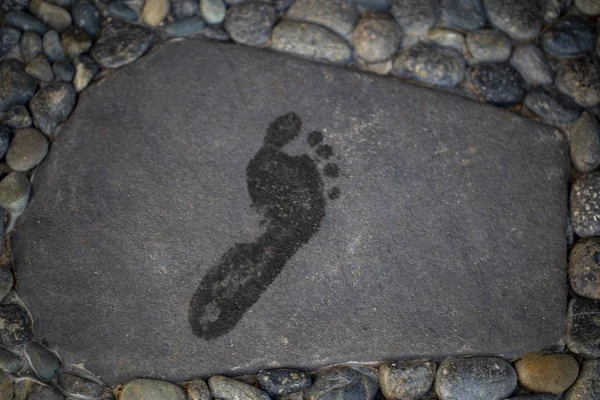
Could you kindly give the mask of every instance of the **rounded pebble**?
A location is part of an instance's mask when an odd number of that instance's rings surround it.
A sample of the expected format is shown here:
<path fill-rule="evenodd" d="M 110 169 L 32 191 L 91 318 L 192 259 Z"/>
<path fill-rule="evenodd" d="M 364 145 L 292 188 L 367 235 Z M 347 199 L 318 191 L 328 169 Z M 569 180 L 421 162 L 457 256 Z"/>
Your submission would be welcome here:
<path fill-rule="evenodd" d="M 51 66 L 48 62 L 44 56 L 40 56 L 28 63 L 25 68 L 25 72 L 32 77 L 40 81 L 45 82 L 51 82 L 54 78 L 54 74 Z"/>
<path fill-rule="evenodd" d="M 108 10 L 111 15 L 117 18 L 120 18 L 127 21 L 136 22 L 140 18 L 140 14 L 136 11 L 131 8 L 123 1 L 116 0 L 118 1 L 112 1 L 109 6 Z"/>
<path fill-rule="evenodd" d="M 461 54 L 464 54 L 466 47 L 465 38 L 461 33 L 451 30 L 440 28 L 432 29 L 428 34 L 427 39 L 441 46 L 448 47 L 452 48 L 456 50 Z"/>
<path fill-rule="evenodd" d="M 481 2 L 481 0 L 441 0 L 440 2 L 443 16 L 450 25 L 465 30 L 473 30 L 481 28 L 485 24 L 486 20 L 485 11 Z"/>
<path fill-rule="evenodd" d="M 374 399 L 378 389 L 377 383 L 378 379 L 375 371 L 367 367 L 360 367 L 337 367 L 328 369 L 317 374 L 314 381 L 313 385 L 304 392 L 304 398 L 307 400 L 332 399 L 336 398 L 343 399 L 355 399 L 372 400 Z"/>
<path fill-rule="evenodd" d="M 198 17 L 191 17 L 189 18 L 181 19 L 166 26 L 165 29 L 166 34 L 171 37 L 182 37 L 194 34 L 202 31 L 206 28 L 206 24 L 202 18 Z"/>
<path fill-rule="evenodd" d="M 600 172 L 591 172 L 575 179 L 571 188 L 570 199 L 571 221 L 574 232 L 581 237 L 588 237 L 600 235 L 600 202 L 597 200 L 600 195 Z"/>
<path fill-rule="evenodd" d="M 574 99 L 577 103 L 583 107 L 592 107 L 600 103 L 600 61 L 594 57 L 583 57 L 566 60 L 559 66 L 556 76 L 555 82 L 556 86 L 560 91 Z"/>
<path fill-rule="evenodd" d="M 195 0 L 171 0 L 170 4 L 171 6 L 171 12 L 176 20 L 197 16 L 199 11 L 199 1 Z"/>
<path fill-rule="evenodd" d="M 580 297 L 576 297 L 570 300 L 568 311 L 567 320 L 567 333 L 566 342 L 570 351 L 583 357 L 590 358 L 596 358 L 600 357 L 600 335 L 597 334 L 600 330 L 600 301 Z"/>
<path fill-rule="evenodd" d="M 458 359 L 446 359 L 439 365 L 435 381 L 435 389 L 438 396 L 443 400 L 456 399 L 465 400 L 498 399 L 504 399 L 513 392 L 517 384 L 516 372 L 509 363 L 499 358 L 491 357 L 473 357 Z"/>
<path fill-rule="evenodd" d="M 558 354 L 528 353 L 520 360 L 515 365 L 519 381 L 525 388 L 538 392 L 559 394 L 568 389 L 575 381 L 579 373 L 579 365 L 573 356 L 566 354 Z"/>
<path fill-rule="evenodd" d="M 59 124 L 65 121 L 72 111 L 76 103 L 76 91 L 70 84 L 56 82 L 48 85 L 41 89 L 35 94 L 30 103 L 30 109 L 32 113 L 35 126 L 39 128 L 44 134 L 49 136 Z"/>
<path fill-rule="evenodd" d="M 394 54 L 400 43 L 401 37 L 400 30 L 395 21 L 386 14 L 377 14 L 373 13 L 362 17 L 355 29 L 353 35 L 353 41 L 356 55 L 367 62 L 376 62 L 383 61 L 389 58 Z"/>
<path fill-rule="evenodd" d="M 294 21 L 284 20 L 277 25 L 273 30 L 273 34 L 270 44 L 271 48 L 280 51 L 301 56 L 319 61 L 324 61 L 337 64 L 342 64 L 346 62 L 351 58 L 352 54 L 351 50 L 347 43 L 339 36 L 329 30 L 317 25 Z"/>
<path fill-rule="evenodd" d="M 71 26 L 64 31 L 61 35 L 61 41 L 63 49 L 68 58 L 74 58 L 83 53 L 88 51 L 92 45 L 92 41 L 88 33 L 82 28 L 75 26 Z"/>
<path fill-rule="evenodd" d="M 16 28 L 22 31 L 32 31 L 42 35 L 46 32 L 47 29 L 43 22 L 31 15 L 25 12 L 13 10 L 7 13 L 5 17 L 5 22 L 8 26 Z"/>
<path fill-rule="evenodd" d="M 227 12 L 224 25 L 225 28 L 233 40 L 239 43 L 256 46 L 260 46 L 266 43 L 270 36 L 272 27 L 275 21 L 276 17 L 275 11 L 273 7 L 267 4 L 258 2 L 250 2 L 242 5 L 230 7 Z"/>
<path fill-rule="evenodd" d="M 4 267 L 0 267 L 0 301 L 2 301 L 10 291 L 12 289 L 14 282 L 14 278 L 12 272 L 8 268 Z M 2 218 L 4 213 L 2 210 Z"/>
<path fill-rule="evenodd" d="M 166 17 L 169 11 L 169 4 L 168 0 L 146 0 L 142 12 L 142 21 L 151 26 L 158 26 Z"/>
<path fill-rule="evenodd" d="M 442 87 L 453 87 L 458 85 L 464 79 L 465 67 L 465 63 L 460 53 L 451 48 L 440 46 L 434 43 L 421 42 L 417 44 L 401 51 L 394 61 L 394 71 L 399 77 L 414 79 L 432 85 Z"/>
<path fill-rule="evenodd" d="M 187 400 L 185 392 L 182 388 L 169 382 L 153 379 L 135 379 L 126 383 L 123 387 L 118 400 Z"/>
<path fill-rule="evenodd" d="M 569 127 L 569 135 L 571 160 L 576 169 L 582 172 L 589 172 L 597 169 L 600 165 L 600 124 L 597 118 L 585 111 L 578 120 Z"/>
<path fill-rule="evenodd" d="M 79 376 L 67 373 L 61 373 L 58 377 L 57 382 L 61 389 L 62 389 L 71 396 L 97 398 L 101 396 L 104 390 L 104 387 L 95 381 Z"/>
<path fill-rule="evenodd" d="M 33 371 L 41 380 L 46 381 L 54 379 L 58 374 L 60 367 L 60 361 L 55 354 L 42 345 L 36 342 L 29 342 L 23 348 L 25 356 L 29 363 Z"/>
<path fill-rule="evenodd" d="M 70 62 L 60 62 L 53 64 L 52 69 L 58 81 L 66 82 L 70 82 L 74 79 L 75 73 L 75 69 L 74 65 Z"/>
<path fill-rule="evenodd" d="M 598 300 L 600 300 L 600 238 L 590 238 L 582 239 L 572 248 L 569 259 L 569 264 L 568 273 L 570 286 L 577 295 Z"/>
<path fill-rule="evenodd" d="M 579 116 L 581 112 L 580 108 L 569 98 L 557 92 L 544 88 L 536 88 L 531 90 L 526 94 L 523 102 L 526 107 L 548 124 L 557 125 L 565 124 L 576 120 Z"/>
<path fill-rule="evenodd" d="M 21 32 L 16 29 L 8 27 L 9 28 L 0 28 L 0 57 L 3 57 L 9 54 L 14 47 L 18 44 L 21 36 Z"/>
<path fill-rule="evenodd" d="M 350 37 L 359 17 L 358 9 L 353 1 L 325 0 L 295 0 L 286 15 L 287 18 L 300 21 L 317 24 L 325 27 L 345 38 L 350 38 Z"/>
<path fill-rule="evenodd" d="M 512 48 L 510 39 L 501 32 L 494 30 L 478 30 L 480 31 L 469 32 L 466 37 L 466 44 L 472 56 L 479 62 L 504 62 L 509 60 Z"/>
<path fill-rule="evenodd" d="M 511 58 L 510 63 L 521 75 L 528 84 L 534 86 L 541 86 L 550 85 L 554 79 L 554 74 L 549 64 L 543 55 L 542 52 L 536 45 L 528 43 L 518 47 L 514 50 Z"/>
<path fill-rule="evenodd" d="M 14 393 L 14 385 L 11 377 L 4 372 L 0 370 L 0 400 L 12 400 Z"/>
<path fill-rule="evenodd" d="M 539 1 L 507 0 L 483 0 L 483 4 L 487 15 L 488 20 L 493 26 L 502 31 L 515 40 L 527 40 L 535 38 L 540 32 L 543 22 L 542 18 L 543 14 L 540 5 Z"/>
<path fill-rule="evenodd" d="M 0 85 L 0 112 L 4 112 L 14 105 L 20 105 L 27 104 L 35 92 L 37 85 L 33 79 L 25 73 L 24 68 L 22 63 L 16 60 L 4 60 L 0 62 L 0 75 L 2 78 L 2 85 Z"/>
<path fill-rule="evenodd" d="M 195 380 L 190 382 L 187 388 L 187 392 L 188 400 L 211 400 L 211 396 L 209 388 L 203 380 Z"/>
<path fill-rule="evenodd" d="M 294 393 L 299 392 L 311 386 L 312 380 L 305 372 L 291 369 L 275 369 L 273 370 L 261 371 L 258 375 L 258 380 L 261 388 L 273 397 L 288 395 Z"/>
<path fill-rule="evenodd" d="M 523 97 L 525 84 L 518 72 L 507 63 L 481 63 L 472 67 L 468 74 L 470 81 L 481 96 L 487 101 L 493 104 L 505 106 L 519 103 Z"/>
<path fill-rule="evenodd" d="M 403 32 L 409 35 L 421 36 L 427 34 L 428 30 L 436 24 L 440 15 L 439 5 L 437 0 L 394 0 L 393 3 L 391 13 L 398 23 Z"/>
<path fill-rule="evenodd" d="M 29 31 L 24 33 L 21 37 L 20 42 L 20 53 L 24 63 L 28 63 L 30 62 L 43 53 L 42 43 L 42 39 L 37 33 Z"/>
<path fill-rule="evenodd" d="M 18 354 L 12 352 L 7 349 L 0 347 L 0 369 L 5 372 L 10 374 L 14 373 L 18 371 L 23 367 L 23 363 L 21 359 Z"/>
<path fill-rule="evenodd" d="M 393 400 L 416 400 L 420 399 L 428 393 L 434 381 L 436 369 L 436 364 L 432 362 L 411 362 L 401 363 L 395 363 L 385 364 L 380 367 L 379 374 L 379 384 L 382 392 L 386 399 Z"/>
<path fill-rule="evenodd" d="M 62 47 L 59 35 L 57 32 L 52 30 L 47 32 L 43 37 L 43 48 L 44 52 L 50 61 L 55 62 L 66 61 L 66 56 Z"/>
<path fill-rule="evenodd" d="M 147 51 L 151 44 L 154 36 L 152 32 L 145 28 L 117 20 L 113 20 L 102 27 L 99 37 L 91 51 L 92 57 L 102 66 L 106 68 L 117 68 L 130 63 L 136 60 Z"/>
<path fill-rule="evenodd" d="M 585 360 L 582 365 L 580 375 L 575 383 L 566 394 L 564 400 L 575 400 L 600 399 L 600 360 Z"/>
<path fill-rule="evenodd" d="M 200 0 L 200 12 L 203 19 L 209 24 L 219 24 L 223 21 L 225 17 L 226 9 L 225 3 L 221 0 Z"/>
<path fill-rule="evenodd" d="M 32 128 L 17 130 L 10 144 L 6 157 L 6 161 L 10 168 L 15 171 L 27 171 L 40 163 L 45 157 L 48 151 L 48 142 L 45 136 L 39 130 Z"/>
<path fill-rule="evenodd" d="M 26 343 L 31 340 L 33 328 L 31 320 L 27 312 L 22 308 L 15 304 L 0 305 L 0 343 L 5 346 L 10 347 L 18 346 Z M 6 210 L 10 210 L 17 202 L 21 201 L 25 191 L 25 186 L 28 198 L 30 185 L 26 177 L 22 173 L 14 172 L 5 177 L 0 183 L 0 203 Z M 18 213 L 22 212 L 25 207 L 23 206 Z M 6 208 L 5 204 L 9 205 Z"/>
<path fill-rule="evenodd" d="M 600 15 L 600 1 L 596 0 L 574 0 L 575 5 L 583 14 L 595 16 Z"/>
<path fill-rule="evenodd" d="M 263 391 L 255 387 L 234 379 L 229 378 L 222 376 L 213 376 L 207 382 L 213 397 L 223 400 L 237 400 L 241 399 L 250 400 L 270 400 L 269 396 Z"/>
<path fill-rule="evenodd" d="M 356 0 L 356 4 L 361 7 L 365 9 L 376 11 L 386 11 L 390 9 L 392 5 L 392 0 Z"/>
<path fill-rule="evenodd" d="M 0 116 L 0 121 L 4 124 L 13 129 L 17 129 L 30 127 L 32 125 L 32 121 L 29 112 L 25 106 L 21 105 L 16 106 L 12 107 Z M 0 139 L 0 149 L 4 148 L 3 147 L 3 139 Z M 5 151 L 8 147 L 7 145 Z M 2 152 L 2 157 L 4 154 Z"/>
<path fill-rule="evenodd" d="M 70 13 L 64 9 L 60 7 L 43 0 L 30 0 L 29 7 L 29 11 L 43 22 L 52 28 L 60 32 L 72 24 L 72 19 Z"/>
<path fill-rule="evenodd" d="M 575 16 L 570 16 L 558 21 L 554 24 L 540 36 L 540 44 L 543 50 L 549 54 L 556 57 L 565 58 L 576 57 L 592 53 L 595 47 L 597 37 L 594 26 L 586 21 Z"/>
<path fill-rule="evenodd" d="M 99 30 L 100 26 L 100 17 L 97 8 L 93 4 L 88 1 L 82 1 L 77 3 L 72 7 L 71 12 L 74 24 L 79 27 L 85 30 L 88 34 L 92 36 L 96 36 Z"/>
<path fill-rule="evenodd" d="M 94 60 L 89 57 L 85 56 L 79 56 L 74 60 L 75 70 L 76 70 L 73 81 L 73 85 L 78 93 L 87 87 L 99 70 L 98 64 Z"/>

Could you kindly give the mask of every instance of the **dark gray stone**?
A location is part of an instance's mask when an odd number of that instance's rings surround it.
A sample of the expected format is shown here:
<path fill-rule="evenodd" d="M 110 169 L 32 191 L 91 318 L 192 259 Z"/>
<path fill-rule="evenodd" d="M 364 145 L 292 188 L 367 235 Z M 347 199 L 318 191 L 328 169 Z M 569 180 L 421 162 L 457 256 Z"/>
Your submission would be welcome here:
<path fill-rule="evenodd" d="M 488 20 L 492 25 L 502 31 L 515 40 L 527 40 L 535 38 L 540 32 L 543 22 L 543 10 L 539 1 L 507 0 L 482 0 L 487 14 Z"/>
<path fill-rule="evenodd" d="M 591 57 L 583 57 L 564 61 L 559 67 L 556 75 L 555 84 L 558 89 L 572 98 L 583 107 L 592 107 L 600 103 L 600 60 L 592 55 Z"/>
<path fill-rule="evenodd" d="M 462 29 L 469 30 L 473 30 L 481 28 L 485 24 L 486 20 L 485 11 L 481 2 L 481 0 L 440 0 L 442 14 L 450 25 Z"/>
<path fill-rule="evenodd" d="M 49 1 L 51 3 L 61 7 L 66 8 L 71 7 L 73 4 L 73 0 L 46 0 Z"/>
<path fill-rule="evenodd" d="M 8 125 L 3 123 L 4 124 L 0 124 L 0 158 L 3 158 L 6 153 L 8 149 L 10 141 L 10 137 L 12 136 L 12 132 L 9 126 Z"/>
<path fill-rule="evenodd" d="M 73 84 L 76 91 L 79 92 L 86 88 L 90 84 L 92 80 L 99 70 L 99 66 L 94 60 L 89 57 L 85 56 L 79 56 L 73 61 L 76 71 L 74 77 Z"/>
<path fill-rule="evenodd" d="M 24 63 L 28 63 L 43 53 L 42 44 L 42 39 L 38 34 L 34 32 L 29 31 L 24 33 L 21 37 L 20 42 L 20 51 L 21 57 Z"/>
<path fill-rule="evenodd" d="M 32 125 L 32 121 L 28 111 L 26 107 L 22 105 L 18 105 L 11 108 L 0 116 L 0 121 L 4 124 L 13 129 L 17 129 L 30 127 Z"/>
<path fill-rule="evenodd" d="M 5 304 L 0 306 L 0 342 L 3 346 L 12 347 L 24 344 L 31 340 L 33 327 L 30 317 L 25 310 L 16 304 Z M 13 174 L 10 174 L 0 182 L 0 202 L 2 202 L 3 194 L 3 182 Z"/>
<path fill-rule="evenodd" d="M 570 351 L 587 358 L 596 358 L 600 357 L 600 336 L 597 334 L 600 329 L 600 302 L 596 300 L 579 297 L 575 297 L 570 301 L 567 318 L 567 345 Z"/>
<path fill-rule="evenodd" d="M 30 76 L 35 79 L 44 82 L 51 82 L 54 78 L 54 74 L 51 66 L 47 60 L 44 56 L 39 56 L 27 64 L 25 68 L 25 72 Z"/>
<path fill-rule="evenodd" d="M 3 15 L 12 10 L 22 10 L 26 8 L 28 4 L 29 0 L 6 0 L 1 3 L 0 4 L 0 15 Z"/>
<path fill-rule="evenodd" d="M 517 71 L 507 63 L 480 63 L 470 68 L 468 72 L 468 77 L 477 92 L 487 101 L 493 104 L 504 106 L 516 104 L 520 102 L 525 91 L 525 83 Z"/>
<path fill-rule="evenodd" d="M 88 34 L 92 36 L 96 36 L 100 28 L 100 17 L 99 13 L 97 9 L 93 4 L 88 1 L 84 0 L 76 3 L 71 9 L 72 19 L 73 17 L 73 23 L 77 26 L 84 29 Z"/>
<path fill-rule="evenodd" d="M 0 369 L 5 372 L 10 374 L 14 373 L 18 371 L 23 367 L 23 363 L 19 355 L 7 349 L 0 347 Z"/>
<path fill-rule="evenodd" d="M 563 12 L 567 10 L 570 5 L 572 0 L 541 0 L 541 3 L 544 20 L 545 23 L 551 23 L 555 21 Z"/>
<path fill-rule="evenodd" d="M 61 32 L 72 24 L 72 19 L 71 14 L 63 8 L 43 0 L 30 0 L 29 7 L 29 11 L 43 22 L 56 31 Z"/>
<path fill-rule="evenodd" d="M 325 27 L 341 36 L 349 39 L 358 20 L 359 14 L 355 3 L 351 0 L 295 0 L 287 12 L 286 17 L 290 19 L 317 24 Z"/>
<path fill-rule="evenodd" d="M 596 117 L 588 112 L 584 112 L 578 120 L 569 127 L 570 154 L 572 162 L 575 168 L 581 172 L 589 172 L 597 169 L 600 165 L 600 124 Z"/>
<path fill-rule="evenodd" d="M 92 40 L 87 32 L 82 28 L 75 26 L 71 26 L 61 33 L 61 39 L 62 47 L 67 57 L 71 59 L 76 57 L 83 53 L 87 52 L 92 47 Z"/>
<path fill-rule="evenodd" d="M 373 400 L 378 390 L 378 380 L 376 372 L 367 367 L 338 367 L 326 370 L 317 374 L 313 385 L 304 392 L 304 399 L 309 400 L 334 399 L 338 398 L 345 399 L 354 399 Z"/>
<path fill-rule="evenodd" d="M 391 12 L 398 23 L 403 32 L 410 35 L 425 35 L 429 29 L 437 23 L 440 15 L 439 3 L 435 0 L 393 0 L 392 8 Z"/>
<path fill-rule="evenodd" d="M 191 35 L 202 31 L 206 28 L 206 23 L 199 17 L 191 17 L 189 18 L 181 19 L 170 24 L 165 27 L 165 31 L 168 36 L 175 37 L 181 37 Z"/>
<path fill-rule="evenodd" d="M 543 50 L 549 54 L 556 57 L 567 58 L 576 57 L 592 53 L 596 44 L 597 35 L 593 24 L 575 16 L 569 16 L 556 22 L 539 37 L 540 44 Z"/>
<path fill-rule="evenodd" d="M 575 179 L 571 188 L 570 199 L 571 222 L 574 232 L 581 237 L 588 237 L 600 235 L 600 203 L 597 201 L 600 196 L 600 172 L 592 172 L 583 175 Z"/>
<path fill-rule="evenodd" d="M 438 45 L 434 43 L 421 42 L 399 52 L 398 56 L 394 59 L 394 70 L 396 74 L 401 77 L 413 79 L 432 85 L 442 87 L 454 87 L 463 81 L 465 72 L 465 62 L 460 53 L 456 50 L 451 48 Z"/>
<path fill-rule="evenodd" d="M 222 376 L 213 376 L 208 381 L 208 383 L 212 397 L 224 400 L 240 400 L 244 399 L 249 400 L 271 400 L 267 393 L 255 387 L 243 382 Z"/>
<path fill-rule="evenodd" d="M 361 18 L 353 33 L 352 37 L 356 55 L 367 62 L 380 62 L 388 59 L 396 52 L 401 40 L 401 33 L 399 28 L 395 21 L 387 14 L 381 13 L 373 13 L 365 15 Z"/>
<path fill-rule="evenodd" d="M 147 51 L 151 44 L 154 36 L 151 31 L 141 26 L 130 24 L 117 20 L 113 20 L 104 25 L 101 30 L 99 37 L 91 51 L 92 57 L 101 65 L 106 68 L 117 68 L 130 63 L 134 61 Z"/>
<path fill-rule="evenodd" d="M 8 27 L 6 28 L 0 28 L 0 57 L 3 57 L 10 53 L 13 48 L 18 44 L 22 33 L 18 30 L 13 28 Z"/>
<path fill-rule="evenodd" d="M 50 61 L 55 62 L 59 62 L 66 61 L 66 55 L 65 55 L 59 35 L 56 31 L 52 30 L 43 35 L 43 48 L 46 55 Z"/>
<path fill-rule="evenodd" d="M 478 30 L 467 34 L 466 39 L 466 43 L 471 54 L 477 61 L 484 62 L 503 62 L 508 61 L 511 55 L 512 47 L 510 39 L 504 34 L 496 30 Z"/>
<path fill-rule="evenodd" d="M 392 0 L 355 0 L 355 3 L 359 6 L 365 9 L 376 11 L 386 11 L 390 9 L 392 5 Z"/>
<path fill-rule="evenodd" d="M 62 400 L 65 398 L 52 388 L 48 386 L 36 385 L 27 395 L 27 400 Z"/>
<path fill-rule="evenodd" d="M 519 72 L 527 84 L 534 86 L 541 86 L 550 85 L 554 79 L 554 74 L 548 62 L 543 55 L 541 51 L 536 45 L 529 43 L 516 47 L 510 60 L 510 64 Z"/>
<path fill-rule="evenodd" d="M 58 377 L 57 382 L 61 389 L 63 389 L 67 394 L 79 397 L 84 397 L 97 398 L 101 396 L 104 390 L 104 387 L 98 383 L 90 379 L 76 375 L 67 373 L 61 373 Z"/>
<path fill-rule="evenodd" d="M 379 385 L 383 394 L 386 399 L 420 399 L 429 392 L 435 378 L 436 364 L 432 362 L 410 362 L 385 364 L 380 367 L 379 372 Z"/>
<path fill-rule="evenodd" d="M 600 360 L 585 360 L 582 365 L 581 371 L 578 379 L 565 395 L 565 400 L 572 400 L 595 399 L 600 398 Z"/>
<path fill-rule="evenodd" d="M 159 375 L 174 381 L 217 373 L 239 374 L 290 364 L 306 370 L 347 360 L 368 361 L 449 352 L 460 354 L 491 352 L 511 356 L 554 345 L 562 340 L 567 289 L 565 266 L 567 144 L 552 128 L 481 103 L 381 77 L 296 59 L 272 52 L 190 38 L 166 43 L 149 56 L 106 78 L 102 84 L 82 93 L 76 109 L 63 128 L 46 160 L 36 170 L 36 193 L 13 234 L 13 252 L 19 278 L 19 293 L 35 317 L 36 334 L 57 345 L 65 363 L 82 363 L 111 386 L 137 376 Z M 299 176 L 283 168 L 268 185 L 299 181 L 299 191 L 317 196 L 318 202 L 303 219 L 322 219 L 318 233 L 301 223 L 294 232 L 314 234 L 285 263 L 253 266 L 244 285 L 228 274 L 237 304 L 231 307 L 218 292 L 207 308 L 202 305 L 202 289 L 236 251 L 254 247 L 253 241 L 270 231 L 263 218 L 284 218 L 282 229 L 286 230 L 285 216 L 260 217 L 247 190 L 255 193 L 255 168 L 266 154 L 294 163 L 303 162 L 308 175 Z M 320 164 L 336 163 L 341 176 L 319 178 L 309 155 L 314 154 L 306 138 L 313 130 L 324 133 L 317 152 L 330 158 Z M 288 133 L 295 134 L 302 119 L 302 135 L 280 151 L 276 150 Z M 267 199 L 266 213 L 277 212 Z"/>
<path fill-rule="evenodd" d="M 203 37 L 204 37 L 211 40 L 220 41 L 229 41 L 230 39 L 229 35 L 222 27 L 218 26 L 207 26 L 202 32 Z"/>
<path fill-rule="evenodd" d="M 10 213 L 16 215 L 18 215 L 22 213 L 26 207 L 28 202 L 31 186 L 30 182 L 25 175 L 19 172 L 11 172 L 0 181 L 0 206 Z"/>
<path fill-rule="evenodd" d="M 23 348 L 24 354 L 29 363 L 30 367 L 37 376 L 39 378 L 44 381 L 48 381 L 57 377 L 60 367 L 60 361 L 55 354 L 42 345 L 36 342 L 28 342 Z"/>
<path fill-rule="evenodd" d="M 588 238 L 581 240 L 572 248 L 569 259 L 569 267 L 568 271 L 570 286 L 577 295 L 600 300 L 600 238 Z"/>
<path fill-rule="evenodd" d="M 13 381 L 9 375 L 2 371 L 0 371 L 0 400 L 12 400 L 14 393 L 14 386 Z"/>
<path fill-rule="evenodd" d="M 445 400 L 478 400 L 483 399 L 498 400 L 506 398 L 514 391 L 517 385 L 517 376 L 513 367 L 507 362 L 502 359 L 493 357 L 472 357 L 474 358 L 450 359 L 443 360 L 438 369 L 435 381 L 435 389 L 438 396 Z"/>
<path fill-rule="evenodd" d="M 39 90 L 33 97 L 29 105 L 33 118 L 35 126 L 39 128 L 45 135 L 51 135 L 56 127 L 66 120 L 71 113 L 75 106 L 77 98 L 76 92 L 72 85 L 60 82 L 56 82 L 47 85 Z"/>
<path fill-rule="evenodd" d="M 531 395 L 512 397 L 511 397 L 506 400 L 558 400 L 556 395 L 550 394 L 534 394 L 536 395 Z"/>
<path fill-rule="evenodd" d="M 311 386 L 312 380 L 305 372 L 291 369 L 273 369 L 275 370 L 261 371 L 258 375 L 258 380 L 262 389 L 268 393 L 272 397 L 288 395 L 294 393 L 299 392 Z"/>
<path fill-rule="evenodd" d="M 14 283 L 13 273 L 7 267 L 0 267 L 0 301 L 2 301 L 12 288 Z M 4 212 L 2 209 L 0 216 L 4 217 Z"/>
<path fill-rule="evenodd" d="M 32 31 L 42 35 L 46 32 L 47 29 L 43 22 L 31 15 L 25 12 L 19 11 L 11 11 L 5 15 L 5 23 L 9 26 L 19 29 L 22 31 Z"/>
<path fill-rule="evenodd" d="M 74 78 L 76 70 L 74 65 L 70 62 L 60 62 L 53 64 L 52 68 L 57 80 L 65 82 L 71 82 Z"/>
<path fill-rule="evenodd" d="M 581 110 L 578 105 L 574 103 L 571 99 L 555 91 L 543 88 L 536 88 L 529 91 L 524 98 L 524 105 L 531 111 L 542 119 L 546 123 L 554 125 L 562 125 L 574 121 L 579 117 Z"/>
<path fill-rule="evenodd" d="M 224 25 L 231 38 L 237 42 L 248 45 L 259 46 L 264 45 L 270 37 L 272 27 L 276 19 L 275 9 L 271 5 L 257 1 L 253 1 L 239 6 L 233 6 L 228 9 Z"/>
<path fill-rule="evenodd" d="M 4 60 L 0 62 L 0 79 L 3 83 L 0 86 L 0 112 L 4 112 L 13 106 L 27 104 L 32 97 L 37 87 L 36 82 L 24 72 L 22 63 L 16 60 Z"/>
<path fill-rule="evenodd" d="M 116 18 L 120 18 L 127 21 L 136 22 L 140 18 L 140 14 L 138 11 L 134 10 L 127 5 L 124 1 L 116 0 L 111 2 L 108 8 L 109 13 Z"/>
<path fill-rule="evenodd" d="M 176 19 L 183 19 L 191 17 L 197 16 L 199 11 L 199 0 L 170 0 L 170 8 L 171 12 Z"/>
<path fill-rule="evenodd" d="M 36 166 L 43 160 L 47 153 L 49 145 L 47 139 L 39 130 L 32 128 L 17 130 L 10 144 L 6 157 L 6 161 L 10 168 L 15 171 L 26 171 Z"/>

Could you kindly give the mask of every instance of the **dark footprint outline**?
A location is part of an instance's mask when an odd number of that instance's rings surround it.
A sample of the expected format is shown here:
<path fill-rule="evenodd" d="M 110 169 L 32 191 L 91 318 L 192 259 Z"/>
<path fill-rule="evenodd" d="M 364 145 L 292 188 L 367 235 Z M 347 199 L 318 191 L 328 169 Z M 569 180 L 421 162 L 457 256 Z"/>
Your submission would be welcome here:
<path fill-rule="evenodd" d="M 191 300 L 188 315 L 189 322 L 195 335 L 205 339 L 214 339 L 231 331 L 250 307 L 256 302 L 281 271 L 290 258 L 319 231 L 325 212 L 324 183 L 316 161 L 305 153 L 294 157 L 280 150 L 300 134 L 302 122 L 298 115 L 291 112 L 275 119 L 267 129 L 263 145 L 249 163 L 246 169 L 248 191 L 253 205 L 265 218 L 266 230 L 255 242 L 236 244 L 223 255 L 219 263 L 208 270 L 202 279 Z M 317 146 L 316 153 L 328 158 L 334 154 L 330 146 L 321 144 L 323 137 L 322 133 L 314 131 L 308 135 L 308 142 L 311 147 Z M 327 176 L 334 178 L 339 174 L 339 169 L 335 163 L 328 163 L 323 172 Z M 340 190 L 335 187 L 329 191 L 329 199 L 339 198 Z"/>

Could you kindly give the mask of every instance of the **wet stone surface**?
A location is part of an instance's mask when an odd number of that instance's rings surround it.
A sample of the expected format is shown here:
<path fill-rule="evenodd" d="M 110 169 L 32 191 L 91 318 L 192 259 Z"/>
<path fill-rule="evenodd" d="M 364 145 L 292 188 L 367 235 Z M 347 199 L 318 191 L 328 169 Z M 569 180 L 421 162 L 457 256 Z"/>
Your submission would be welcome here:
<path fill-rule="evenodd" d="M 159 376 L 175 381 L 218 373 L 238 374 L 292 364 L 306 370 L 349 360 L 397 359 L 442 351 L 457 354 L 488 352 L 515 355 L 558 344 L 561 340 L 567 285 L 564 278 L 565 252 L 566 143 L 552 128 L 477 102 L 376 76 L 323 65 L 233 44 L 225 46 L 193 38 L 167 43 L 151 55 L 104 79 L 102 85 L 82 91 L 73 115 L 61 129 L 51 151 L 35 173 L 35 195 L 12 236 L 19 293 L 35 317 L 36 335 L 54 345 L 65 363 L 82 363 L 110 386 L 138 376 Z M 0 204 L 15 214 L 27 204 L 28 180 L 15 172 L 0 181 Z M 330 379 L 324 390 L 348 390 L 368 398 L 375 395 L 376 375 L 359 373 L 339 388 Z M 244 80 L 224 79 L 238 71 L 244 65 Z M 2 186 L 9 177 L 17 184 Z"/>
<path fill-rule="evenodd" d="M 596 358 L 600 357 L 600 336 L 597 334 L 600 329 L 600 301 L 580 297 L 576 297 L 570 300 L 567 318 L 567 343 L 569 350 L 576 354 L 590 358 Z"/>
<path fill-rule="evenodd" d="M 262 389 L 268 393 L 272 397 L 292 394 L 303 390 L 307 388 L 312 384 L 312 380 L 305 372 L 288 369 L 276 369 L 278 370 L 261 371 L 258 375 L 258 380 Z"/>

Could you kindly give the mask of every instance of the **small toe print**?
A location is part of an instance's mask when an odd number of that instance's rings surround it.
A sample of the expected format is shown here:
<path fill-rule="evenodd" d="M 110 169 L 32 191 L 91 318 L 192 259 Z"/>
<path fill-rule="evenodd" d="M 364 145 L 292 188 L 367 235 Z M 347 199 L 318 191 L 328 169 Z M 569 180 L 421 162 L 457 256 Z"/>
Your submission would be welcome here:
<path fill-rule="evenodd" d="M 311 147 L 315 147 L 323 141 L 323 135 L 321 132 L 317 131 L 312 131 L 308 136 L 308 142 Z"/>
<path fill-rule="evenodd" d="M 317 148 L 316 152 L 318 156 L 325 159 L 329 159 L 333 154 L 333 150 L 331 146 L 327 145 L 319 145 Z"/>
<path fill-rule="evenodd" d="M 328 163 L 324 168 L 324 174 L 329 177 L 335 178 L 339 176 L 340 171 L 338 165 L 333 163 Z"/>

